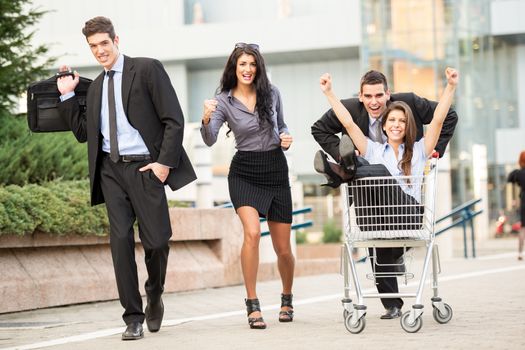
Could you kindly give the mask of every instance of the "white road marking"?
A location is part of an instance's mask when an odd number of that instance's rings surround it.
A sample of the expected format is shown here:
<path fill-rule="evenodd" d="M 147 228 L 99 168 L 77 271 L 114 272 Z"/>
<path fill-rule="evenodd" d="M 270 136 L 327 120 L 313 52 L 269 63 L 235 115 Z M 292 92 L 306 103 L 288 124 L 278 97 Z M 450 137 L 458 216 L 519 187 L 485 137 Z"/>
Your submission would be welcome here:
<path fill-rule="evenodd" d="M 474 259 L 479 260 L 495 260 L 503 258 L 513 257 L 517 259 L 517 253 L 503 253 L 499 254 L 486 256 L 477 257 Z"/>

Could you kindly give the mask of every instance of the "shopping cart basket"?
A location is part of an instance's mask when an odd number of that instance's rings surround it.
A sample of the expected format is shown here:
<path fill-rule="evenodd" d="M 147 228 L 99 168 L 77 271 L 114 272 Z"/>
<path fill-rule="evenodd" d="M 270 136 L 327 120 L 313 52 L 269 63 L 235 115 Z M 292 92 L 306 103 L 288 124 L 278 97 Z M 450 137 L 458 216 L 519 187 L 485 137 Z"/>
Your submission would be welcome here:
<path fill-rule="evenodd" d="M 437 154 L 428 160 L 424 175 L 393 177 L 369 177 L 358 179 L 341 186 L 343 206 L 345 241 L 342 248 L 342 273 L 344 277 L 344 287 L 343 312 L 345 328 L 352 333 L 360 333 L 365 327 L 366 306 L 364 302 L 364 298 L 416 298 L 412 309 L 402 314 L 400 322 L 403 329 L 411 333 L 418 332 L 422 325 L 423 306 L 421 302 L 423 289 L 427 275 L 428 265 L 432 260 L 433 316 L 438 323 L 448 323 L 452 317 L 452 308 L 438 296 L 438 281 L 437 276 L 440 272 L 439 255 L 434 239 L 435 206 L 437 169 Z M 363 293 L 352 255 L 353 248 L 367 248 L 368 258 L 372 259 L 372 272 L 366 276 L 371 279 L 404 277 L 406 283 L 408 279 L 415 278 L 414 274 L 401 269 L 396 269 L 394 265 L 404 266 L 404 261 L 400 264 L 382 264 L 377 260 L 376 249 L 400 247 L 404 252 L 411 247 L 426 247 L 423 269 L 415 293 Z M 353 304 L 350 294 L 350 277 L 353 282 L 358 303 Z M 379 265 L 392 267 L 391 272 L 375 271 Z"/>

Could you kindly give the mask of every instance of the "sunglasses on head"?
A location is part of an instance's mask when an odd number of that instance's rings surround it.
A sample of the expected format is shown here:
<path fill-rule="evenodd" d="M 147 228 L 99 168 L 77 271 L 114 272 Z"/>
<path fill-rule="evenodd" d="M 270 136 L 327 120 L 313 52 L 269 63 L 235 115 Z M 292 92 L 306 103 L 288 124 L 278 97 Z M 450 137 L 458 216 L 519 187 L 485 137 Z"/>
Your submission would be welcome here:
<path fill-rule="evenodd" d="M 235 44 L 235 49 L 239 48 L 243 49 L 246 48 L 250 48 L 254 50 L 259 51 L 259 45 L 257 44 L 251 43 L 247 44 L 247 43 L 240 42 Z"/>

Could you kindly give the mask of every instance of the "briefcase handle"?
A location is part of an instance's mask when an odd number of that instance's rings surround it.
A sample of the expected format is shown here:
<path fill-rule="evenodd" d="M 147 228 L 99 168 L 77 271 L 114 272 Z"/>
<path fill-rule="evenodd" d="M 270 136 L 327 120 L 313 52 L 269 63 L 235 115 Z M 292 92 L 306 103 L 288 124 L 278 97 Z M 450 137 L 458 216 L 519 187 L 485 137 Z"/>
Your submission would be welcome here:
<path fill-rule="evenodd" d="M 55 75 L 57 79 L 61 77 L 71 75 L 71 76 L 74 80 L 75 77 L 74 72 L 70 70 L 68 71 L 57 72 Z"/>

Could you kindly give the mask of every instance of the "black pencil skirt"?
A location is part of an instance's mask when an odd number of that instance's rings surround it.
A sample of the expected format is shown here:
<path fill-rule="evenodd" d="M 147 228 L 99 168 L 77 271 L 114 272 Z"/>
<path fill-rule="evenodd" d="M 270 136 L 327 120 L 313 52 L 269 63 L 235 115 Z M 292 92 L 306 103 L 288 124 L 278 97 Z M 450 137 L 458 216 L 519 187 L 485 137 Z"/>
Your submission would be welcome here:
<path fill-rule="evenodd" d="M 266 218 L 269 221 L 288 223 L 292 223 L 292 203 L 290 185 L 288 175 L 288 165 L 284 154 L 281 148 L 273 150 L 260 152 L 244 151 L 237 151 L 232 160 L 228 176 L 229 191 L 231 200 L 235 209 L 244 206 L 249 206 L 255 208 L 258 212 L 260 217 Z"/>

